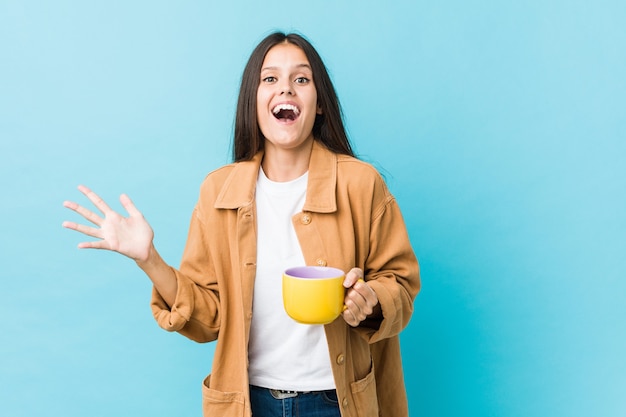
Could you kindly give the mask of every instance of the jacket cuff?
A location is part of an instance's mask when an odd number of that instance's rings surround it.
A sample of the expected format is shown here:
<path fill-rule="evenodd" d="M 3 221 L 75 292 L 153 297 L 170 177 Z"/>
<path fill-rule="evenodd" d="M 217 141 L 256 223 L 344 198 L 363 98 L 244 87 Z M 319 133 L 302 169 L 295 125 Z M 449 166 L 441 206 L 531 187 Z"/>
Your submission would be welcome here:
<path fill-rule="evenodd" d="M 398 294 L 393 294 L 386 285 L 376 280 L 369 280 L 368 284 L 376 294 L 382 311 L 382 317 L 378 329 L 365 328 L 361 327 L 358 328 L 359 333 L 370 343 L 374 343 L 397 334 L 401 331 L 402 327 L 401 313 L 402 309 L 402 301 Z"/>
<path fill-rule="evenodd" d="M 194 300 L 192 287 L 194 283 L 182 276 L 175 270 L 177 281 L 177 291 L 174 304 L 171 308 L 165 301 L 156 289 L 153 286 L 152 293 L 151 307 L 153 315 L 159 326 L 168 331 L 179 331 L 185 326 L 190 319 L 193 308 Z"/>

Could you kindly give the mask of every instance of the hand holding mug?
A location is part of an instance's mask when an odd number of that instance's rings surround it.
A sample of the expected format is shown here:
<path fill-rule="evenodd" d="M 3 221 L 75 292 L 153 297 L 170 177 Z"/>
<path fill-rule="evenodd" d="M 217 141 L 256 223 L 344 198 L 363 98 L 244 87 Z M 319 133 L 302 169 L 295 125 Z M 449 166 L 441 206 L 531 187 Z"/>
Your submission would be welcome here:
<path fill-rule="evenodd" d="M 354 327 L 358 326 L 373 310 L 378 303 L 378 299 L 375 293 L 363 279 L 363 273 L 361 269 L 355 267 L 346 274 L 340 269 L 328 267 L 303 266 L 287 269 L 283 275 L 283 299 L 285 310 L 290 317 L 303 324 L 326 324 L 331 322 L 341 315 L 348 324 Z"/>
<path fill-rule="evenodd" d="M 369 315 L 373 312 L 374 308 L 378 303 L 378 299 L 376 294 L 368 284 L 363 279 L 363 271 L 359 268 L 353 268 L 346 274 L 343 285 L 347 289 L 344 301 L 345 306 L 342 315 L 345 321 L 351 326 L 356 327 Z"/>

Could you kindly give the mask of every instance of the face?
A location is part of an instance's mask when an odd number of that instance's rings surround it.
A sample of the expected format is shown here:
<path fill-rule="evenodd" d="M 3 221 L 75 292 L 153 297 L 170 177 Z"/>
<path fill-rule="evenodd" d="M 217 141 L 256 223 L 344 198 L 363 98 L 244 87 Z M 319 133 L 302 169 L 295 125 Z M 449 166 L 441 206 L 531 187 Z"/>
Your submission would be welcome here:
<path fill-rule="evenodd" d="M 298 47 L 289 43 L 282 43 L 271 48 L 265 56 L 260 75 L 260 82 L 257 93 L 257 120 L 265 139 L 265 147 L 267 152 L 273 148 L 288 149 L 296 149 L 303 148 L 313 140 L 312 130 L 316 114 L 321 113 L 317 101 L 317 94 L 310 65 L 305 53 Z"/>

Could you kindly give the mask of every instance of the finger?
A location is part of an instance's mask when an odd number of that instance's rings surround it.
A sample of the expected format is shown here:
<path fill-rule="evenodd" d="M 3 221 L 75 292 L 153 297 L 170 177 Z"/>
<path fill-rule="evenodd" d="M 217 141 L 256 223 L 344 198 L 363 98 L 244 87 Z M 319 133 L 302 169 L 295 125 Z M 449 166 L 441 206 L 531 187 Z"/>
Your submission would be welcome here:
<path fill-rule="evenodd" d="M 94 192 L 85 186 L 81 185 L 78 187 L 79 191 L 85 195 L 102 213 L 106 213 L 112 211 L 111 209 L 102 198 L 101 198 Z"/>
<path fill-rule="evenodd" d="M 101 231 L 100 229 L 87 226 L 76 223 L 75 222 L 65 221 L 62 226 L 69 229 L 77 231 L 84 234 L 92 237 L 101 238 Z"/>
<path fill-rule="evenodd" d="M 362 288 L 360 290 L 357 290 L 357 287 L 366 286 L 365 282 L 360 278 L 346 293 L 346 298 L 345 296 L 346 301 L 351 299 L 355 304 L 359 305 L 366 305 L 366 299 L 365 295 L 367 290 Z"/>
<path fill-rule="evenodd" d="M 142 213 L 138 210 L 128 195 L 124 194 L 123 193 L 120 197 L 120 202 L 130 216 L 135 217 L 142 217 Z"/>
<path fill-rule="evenodd" d="M 346 302 L 346 309 L 343 313 L 344 320 L 349 324 L 354 327 L 359 325 L 362 321 L 366 319 L 367 315 L 364 311 L 362 311 L 358 305 L 350 300 Z"/>
<path fill-rule="evenodd" d="M 353 287 L 353 290 L 363 297 L 368 306 L 374 307 L 378 302 L 378 298 L 374 290 L 363 280 L 359 280 Z"/>
<path fill-rule="evenodd" d="M 100 249 L 104 250 L 105 249 L 109 249 L 108 245 L 105 241 L 101 240 L 100 241 L 86 242 L 82 242 L 78 244 L 78 248 L 83 249 Z"/>
<path fill-rule="evenodd" d="M 74 202 L 69 201 L 65 201 L 63 204 L 66 208 L 70 209 L 84 217 L 85 219 L 98 226 L 102 224 L 103 219 L 92 211 L 85 208 Z"/>
<path fill-rule="evenodd" d="M 345 322 L 351 326 L 354 327 L 358 326 L 360 322 L 357 318 L 353 311 L 348 307 L 346 305 L 346 308 L 342 314 L 342 316 Z"/>
<path fill-rule="evenodd" d="M 375 307 L 378 303 L 378 299 L 375 292 L 371 288 L 369 285 L 362 280 L 360 280 L 346 293 L 345 303 L 348 307 L 352 307 L 353 311 L 357 317 L 361 320 L 365 319 L 365 317 L 373 313 Z"/>
<path fill-rule="evenodd" d="M 345 301 L 346 306 L 352 311 L 356 318 L 362 321 L 365 317 L 373 312 L 373 306 L 369 304 L 366 298 L 360 293 L 354 289 L 350 289 Z"/>

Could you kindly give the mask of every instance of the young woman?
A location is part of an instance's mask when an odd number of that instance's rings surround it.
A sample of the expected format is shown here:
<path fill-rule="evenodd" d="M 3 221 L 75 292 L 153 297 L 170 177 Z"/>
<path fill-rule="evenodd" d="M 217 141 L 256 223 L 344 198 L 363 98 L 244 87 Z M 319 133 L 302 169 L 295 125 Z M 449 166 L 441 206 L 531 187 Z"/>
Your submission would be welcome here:
<path fill-rule="evenodd" d="M 296 34 L 273 33 L 254 49 L 243 73 L 235 123 L 234 162 L 209 174 L 201 187 L 199 199 L 192 215 L 187 243 L 179 270 L 166 265 L 153 245 L 153 231 L 126 194 L 119 199 L 130 216 L 124 217 L 110 209 L 95 193 L 82 185 L 78 188 L 103 214 L 97 214 L 74 202 L 64 202 L 65 206 L 81 215 L 96 227 L 67 222 L 63 225 L 99 240 L 81 243 L 78 247 L 114 250 L 135 260 L 153 282 L 152 310 L 157 321 L 164 329 L 178 332 L 199 343 L 217 340 L 212 373 L 203 383 L 203 410 L 205 416 L 344 416 L 407 416 L 408 408 L 401 364 L 398 334 L 409 323 L 413 302 L 420 288 L 419 270 L 398 205 L 375 169 L 354 156 L 344 128 L 337 96 L 321 58 L 308 41 Z M 324 326 L 298 324 L 285 314 L 280 293 L 282 271 L 293 265 L 333 266 L 346 271 L 346 309 L 338 319 Z"/>

